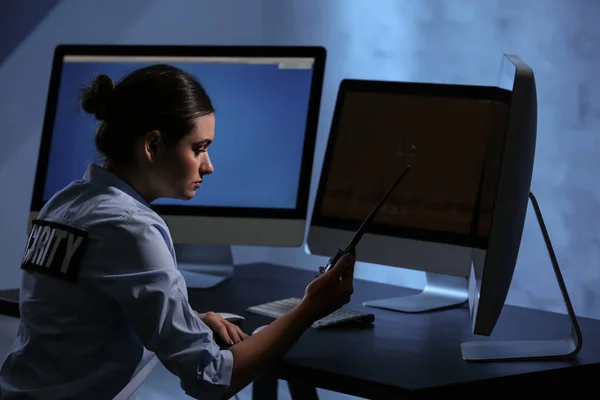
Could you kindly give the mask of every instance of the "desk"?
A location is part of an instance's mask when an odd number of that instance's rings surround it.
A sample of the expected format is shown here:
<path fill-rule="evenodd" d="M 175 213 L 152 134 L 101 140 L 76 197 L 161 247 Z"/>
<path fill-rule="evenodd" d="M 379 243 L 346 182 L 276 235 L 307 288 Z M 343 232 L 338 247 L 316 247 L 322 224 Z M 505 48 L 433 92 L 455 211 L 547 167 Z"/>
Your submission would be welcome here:
<path fill-rule="evenodd" d="M 437 395 L 500 395 L 534 393 L 555 395 L 563 389 L 572 397 L 575 391 L 600 388 L 600 320 L 579 318 L 584 340 L 583 347 L 577 358 L 571 361 L 531 362 L 468 363 L 462 360 L 460 343 L 471 340 L 487 340 L 470 334 L 470 320 L 467 306 L 460 308 L 424 314 L 405 314 L 372 308 L 367 309 L 377 317 L 372 328 L 329 328 L 322 330 L 309 329 L 281 360 L 254 383 L 254 398 L 261 400 L 275 399 L 277 379 L 289 380 L 292 391 L 304 391 L 301 398 L 308 399 L 312 394 L 303 386 L 294 384 L 299 382 L 316 387 L 370 399 L 389 398 L 427 398 Z M 241 326 L 248 333 L 273 319 L 245 312 L 246 307 L 287 297 L 301 297 L 306 286 L 316 272 L 287 267 L 259 263 L 237 266 L 233 279 L 217 287 L 205 290 L 190 289 L 190 302 L 195 309 L 232 312 L 247 317 Z M 564 315 L 510 306 L 506 306 L 491 338 L 508 340 L 553 339 L 567 337 L 570 328 L 568 318 Z M 411 294 L 416 291 L 356 279 L 354 295 L 349 307 L 361 307 L 362 300 Z"/>
<path fill-rule="evenodd" d="M 18 318 L 20 317 L 19 304 L 19 289 L 9 289 L 5 290 L 0 290 L 0 315 L 6 315 Z"/>
<path fill-rule="evenodd" d="M 579 318 L 584 340 L 583 347 L 577 358 L 571 361 L 555 362 L 467 363 L 461 359 L 460 343 L 475 339 L 469 332 L 469 313 L 465 307 L 426 314 L 405 314 L 372 308 L 367 309 L 377 317 L 372 328 L 329 328 L 322 330 L 309 329 L 283 358 L 253 384 L 254 398 L 260 400 L 276 399 L 277 379 L 288 380 L 292 393 L 297 393 L 299 399 L 307 400 L 314 396 L 313 386 L 370 399 L 391 398 L 428 398 L 441 395 L 501 395 L 534 393 L 555 396 L 562 390 L 571 398 L 575 397 L 575 391 L 586 391 L 600 388 L 600 320 Z M 195 309 L 232 312 L 246 316 L 242 326 L 248 334 L 258 326 L 269 323 L 273 319 L 245 312 L 247 307 L 287 297 L 302 296 L 305 286 L 314 277 L 315 272 L 261 263 L 237 266 L 233 279 L 211 289 L 189 289 L 190 302 Z M 492 338 L 509 340 L 518 339 L 553 339 L 567 337 L 569 330 L 568 319 L 565 315 L 508 306 L 504 310 Z M 362 301 L 375 298 L 407 295 L 416 291 L 359 280 L 355 280 L 355 291 L 349 307 L 361 307 Z M 3 292 L 5 298 L 18 302 L 18 289 Z"/>

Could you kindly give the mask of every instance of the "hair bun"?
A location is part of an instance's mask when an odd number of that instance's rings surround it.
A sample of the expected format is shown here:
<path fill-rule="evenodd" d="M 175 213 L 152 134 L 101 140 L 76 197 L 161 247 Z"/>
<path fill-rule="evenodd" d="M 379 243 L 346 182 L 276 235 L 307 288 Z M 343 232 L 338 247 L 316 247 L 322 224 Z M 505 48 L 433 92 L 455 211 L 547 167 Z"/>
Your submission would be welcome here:
<path fill-rule="evenodd" d="M 106 106 L 110 99 L 115 89 L 114 81 L 107 74 L 102 74 L 97 76 L 96 76 L 91 85 L 84 90 L 81 97 L 82 108 L 87 112 L 94 115 L 96 119 L 101 121 L 106 118 Z"/>

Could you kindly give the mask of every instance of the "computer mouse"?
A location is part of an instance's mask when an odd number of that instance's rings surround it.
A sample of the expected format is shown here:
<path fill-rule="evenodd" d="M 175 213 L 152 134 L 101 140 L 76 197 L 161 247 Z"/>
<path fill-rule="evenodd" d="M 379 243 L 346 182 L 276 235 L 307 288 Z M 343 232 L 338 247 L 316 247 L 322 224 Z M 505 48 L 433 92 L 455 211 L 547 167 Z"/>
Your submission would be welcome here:
<path fill-rule="evenodd" d="M 246 319 L 242 316 L 236 314 L 223 312 L 217 312 L 216 314 L 220 316 L 225 320 L 232 323 L 238 323 Z"/>
<path fill-rule="evenodd" d="M 253 331 L 252 334 L 253 335 L 259 332 L 263 329 L 267 327 L 269 325 L 262 325 L 264 326 L 260 326 Z"/>

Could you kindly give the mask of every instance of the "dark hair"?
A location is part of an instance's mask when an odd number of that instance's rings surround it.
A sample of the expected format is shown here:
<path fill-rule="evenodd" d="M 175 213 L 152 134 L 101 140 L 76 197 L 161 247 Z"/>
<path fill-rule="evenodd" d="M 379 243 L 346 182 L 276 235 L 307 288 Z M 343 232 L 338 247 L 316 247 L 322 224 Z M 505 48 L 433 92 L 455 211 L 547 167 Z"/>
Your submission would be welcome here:
<path fill-rule="evenodd" d="M 158 64 L 133 71 L 115 85 L 108 75 L 102 74 L 95 77 L 90 85 L 83 89 L 80 97 L 82 108 L 101 122 L 97 129 L 95 141 L 98 149 L 106 158 L 117 163 L 125 164 L 131 161 L 133 145 L 137 137 L 153 130 L 159 130 L 161 137 L 168 145 L 175 144 L 183 137 L 191 132 L 196 118 L 213 113 L 214 109 L 210 99 L 202 86 L 195 77 L 181 69 L 168 65 Z"/>

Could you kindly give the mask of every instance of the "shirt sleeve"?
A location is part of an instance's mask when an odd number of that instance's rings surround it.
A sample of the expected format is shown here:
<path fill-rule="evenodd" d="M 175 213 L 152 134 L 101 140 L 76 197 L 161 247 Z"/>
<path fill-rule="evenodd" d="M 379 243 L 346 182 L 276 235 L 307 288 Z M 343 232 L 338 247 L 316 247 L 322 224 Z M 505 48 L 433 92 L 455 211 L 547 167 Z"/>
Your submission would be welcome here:
<path fill-rule="evenodd" d="M 175 260 L 163 235 L 167 234 L 160 224 L 137 215 L 104 222 L 90 229 L 90 238 L 86 252 L 86 271 L 81 271 L 81 278 L 89 281 L 94 287 L 118 302 L 127 320 L 136 332 L 145 347 L 156 354 L 166 368 L 180 378 L 183 390 L 192 397 L 205 399 L 220 398 L 230 383 L 233 365 L 232 351 L 222 349 L 214 342 L 212 331 L 193 311 L 188 303 L 186 283 L 175 265 Z"/>

